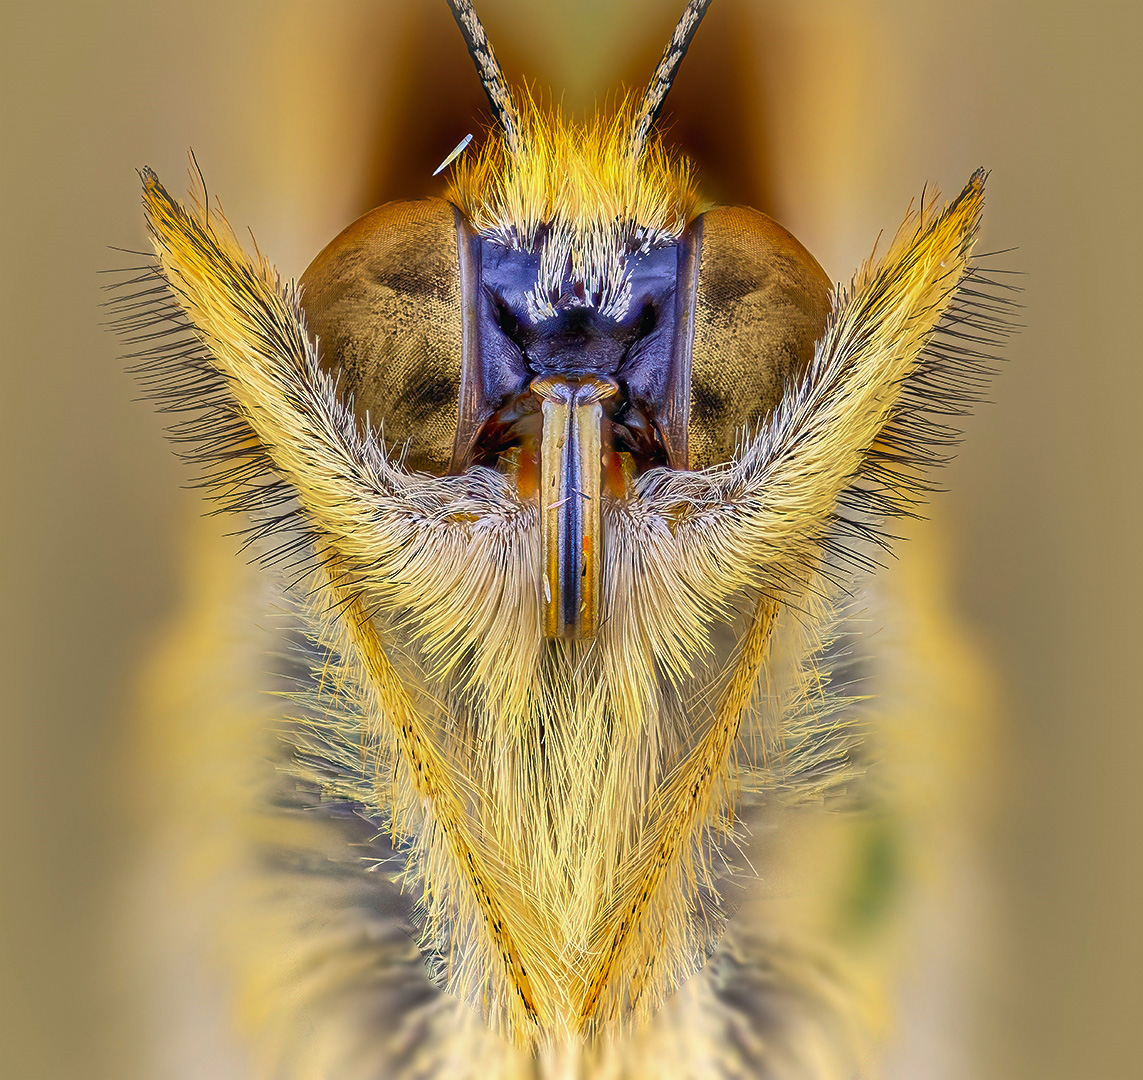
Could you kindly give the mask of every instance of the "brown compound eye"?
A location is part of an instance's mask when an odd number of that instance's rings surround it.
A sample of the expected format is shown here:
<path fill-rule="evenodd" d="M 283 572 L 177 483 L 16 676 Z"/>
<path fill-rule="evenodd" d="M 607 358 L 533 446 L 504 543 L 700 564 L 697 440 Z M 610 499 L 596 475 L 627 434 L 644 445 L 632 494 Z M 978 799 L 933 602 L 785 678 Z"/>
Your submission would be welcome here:
<path fill-rule="evenodd" d="M 792 235 L 764 214 L 748 208 L 724 207 L 708 211 L 701 219 L 701 250 L 695 298 L 688 429 L 689 465 L 696 469 L 727 461 L 733 453 L 738 432 L 745 426 L 752 431 L 775 410 L 787 386 L 803 372 L 813 356 L 814 345 L 824 330 L 830 309 L 830 282 L 820 265 Z"/>
<path fill-rule="evenodd" d="M 392 447 L 408 445 L 407 465 L 412 469 L 440 474 L 448 472 L 457 428 L 462 346 L 462 311 L 456 215 L 452 205 L 439 198 L 382 205 L 351 224 L 318 255 L 300 280 L 309 333 L 319 339 L 319 353 L 324 367 L 340 374 L 342 393 L 352 396 L 357 416 L 383 428 L 386 443 Z"/>

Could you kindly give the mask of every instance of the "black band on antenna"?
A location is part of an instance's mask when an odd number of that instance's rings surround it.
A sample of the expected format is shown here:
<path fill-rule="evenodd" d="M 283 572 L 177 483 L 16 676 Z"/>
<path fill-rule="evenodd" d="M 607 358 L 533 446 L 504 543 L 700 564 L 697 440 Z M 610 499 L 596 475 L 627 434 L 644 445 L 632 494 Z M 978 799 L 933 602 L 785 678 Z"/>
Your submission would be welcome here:
<path fill-rule="evenodd" d="M 514 152 L 519 149 L 519 127 L 517 109 L 510 90 L 482 24 L 477 15 L 470 0 L 446 0 L 461 31 L 495 115 L 503 130 L 509 149 Z"/>
<path fill-rule="evenodd" d="M 643 152 L 652 127 L 659 115 L 684 56 L 712 0 L 690 0 L 677 25 L 646 90 L 635 119 L 632 135 L 632 150 L 636 156 Z"/>

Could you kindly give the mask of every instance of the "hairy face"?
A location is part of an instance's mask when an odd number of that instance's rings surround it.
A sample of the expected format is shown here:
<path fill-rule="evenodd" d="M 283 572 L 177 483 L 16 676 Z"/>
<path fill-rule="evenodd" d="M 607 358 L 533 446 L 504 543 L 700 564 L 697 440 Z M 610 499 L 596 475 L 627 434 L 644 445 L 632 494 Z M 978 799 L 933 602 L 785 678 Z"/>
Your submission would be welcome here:
<path fill-rule="evenodd" d="M 412 468 L 442 475 L 484 465 L 510 475 L 522 500 L 539 502 L 540 591 L 544 634 L 591 640 L 608 614 L 601 605 L 622 572 L 605 541 L 603 520 L 611 505 L 630 502 L 636 479 L 659 466 L 679 470 L 728 462 L 741 431 L 755 432 L 775 410 L 783 393 L 807 368 L 830 311 L 829 282 L 814 259 L 781 227 L 755 210 L 705 207 L 694 193 L 689 164 L 672 160 L 656 140 L 636 154 L 629 145 L 632 105 L 577 129 L 558 114 L 546 116 L 529 100 L 518 125 L 516 149 L 500 137 L 460 171 L 447 200 L 389 204 L 353 224 L 322 252 L 302 278 L 302 306 L 325 368 L 338 374 L 363 424 L 381 425 L 390 444 L 401 444 Z"/>
<path fill-rule="evenodd" d="M 167 299 L 126 300 L 126 326 L 151 336 L 143 375 L 166 406 L 198 410 L 179 430 L 225 507 L 250 513 L 268 563 L 292 554 L 314 581 L 300 616 L 321 657 L 309 736 L 320 749 L 312 780 L 405 837 L 409 880 L 420 882 L 426 948 L 443 961 L 443 985 L 482 1007 L 494 1025 L 524 1046 L 596 1031 L 649 1011 L 703 961 L 723 925 L 716 862 L 742 790 L 771 799 L 840 782 L 850 767 L 823 656 L 853 575 L 888 517 L 910 511 L 950 430 L 931 418 L 972 397 L 984 358 L 965 343 L 965 324 L 987 345 L 1002 327 L 956 296 L 966 281 L 983 191 L 979 174 L 947 208 L 910 217 L 886 254 L 828 297 L 817 265 L 784 231 L 751 210 L 697 212 L 674 234 L 653 223 L 615 223 L 611 285 L 593 287 L 585 254 L 562 257 L 562 276 L 549 276 L 558 227 L 522 231 L 467 218 L 461 200 L 385 206 L 349 228 L 312 265 L 300 291 L 242 252 L 221 219 L 177 204 L 148 172 L 144 195 Z M 387 454 L 380 433 L 405 445 L 404 459 Z"/>
<path fill-rule="evenodd" d="M 580 123 L 510 90 L 469 0 L 449 0 L 489 98 L 498 130 L 456 163 L 445 197 L 384 205 L 351 224 L 319 254 L 297 285 L 242 249 L 217 209 L 177 202 L 147 169 L 143 196 L 156 257 L 117 302 L 144 386 L 176 421 L 172 434 L 217 505 L 249 520 L 249 541 L 297 617 L 288 637 L 305 668 L 286 729 L 288 773 L 393 842 L 391 889 L 412 891 L 426 970 L 488 1021 L 471 1045 L 508 1038 L 529 1075 L 610 1054 L 623 1075 L 627 1051 L 605 1036 L 648 1019 L 714 952 L 728 920 L 726 896 L 749 876 L 731 869 L 743 809 L 786 821 L 782 809 L 856 784 L 860 738 L 845 671 L 847 604 L 863 590 L 893 518 L 913 514 L 957 433 L 954 420 L 977 398 L 1008 328 L 1006 290 L 970 262 L 984 198 L 980 172 L 949 205 L 911 212 L 886 252 L 837 289 L 793 236 L 757 210 L 706 204 L 688 162 L 671 155 L 653 130 L 668 89 L 710 0 L 690 0 L 643 95 Z M 749 973 L 768 1072 L 778 1070 L 769 1034 L 803 1037 L 768 990 L 801 994 L 771 951 Z M 425 986 L 384 1018 L 402 1055 L 426 1049 Z M 390 978 L 357 943 L 351 967 L 364 981 Z M 721 968 L 709 977 L 710 996 L 739 994 Z M 735 1036 L 706 1030 L 702 1059 Z M 796 1052 L 820 1075 L 818 1042 Z"/>

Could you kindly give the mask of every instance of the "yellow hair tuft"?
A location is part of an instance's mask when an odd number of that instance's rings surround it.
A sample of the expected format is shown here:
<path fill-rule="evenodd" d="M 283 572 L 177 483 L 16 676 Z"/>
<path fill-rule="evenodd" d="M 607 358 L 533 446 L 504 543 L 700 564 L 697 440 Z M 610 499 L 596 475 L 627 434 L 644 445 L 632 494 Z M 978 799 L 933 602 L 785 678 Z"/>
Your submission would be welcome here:
<path fill-rule="evenodd" d="M 493 135 L 480 152 L 459 161 L 447 194 L 479 231 L 503 235 L 528 250 L 534 247 L 539 230 L 570 231 L 583 239 L 602 227 L 613 231 L 617 225 L 633 234 L 641 230 L 653 235 L 678 236 L 705 207 L 696 187 L 693 167 L 688 159 L 671 155 L 658 138 L 651 140 L 642 154 L 632 151 L 631 133 L 637 102 L 624 97 L 614 109 L 603 108 L 581 123 L 569 118 L 559 107 L 544 106 L 527 92 L 520 95 L 520 150 L 514 153 L 500 134 Z"/>

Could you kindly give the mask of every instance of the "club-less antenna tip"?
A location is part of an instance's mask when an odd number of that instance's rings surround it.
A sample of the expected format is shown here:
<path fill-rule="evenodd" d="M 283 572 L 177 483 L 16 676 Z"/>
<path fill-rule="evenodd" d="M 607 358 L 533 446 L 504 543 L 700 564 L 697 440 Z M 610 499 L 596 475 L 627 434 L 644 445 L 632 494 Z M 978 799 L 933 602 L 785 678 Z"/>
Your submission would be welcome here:
<path fill-rule="evenodd" d="M 637 155 L 643 152 L 652 128 L 660 113 L 683 60 L 702 20 L 713 0 L 690 0 L 677 24 L 642 99 L 634 121 L 632 135 L 632 151 Z"/>
<path fill-rule="evenodd" d="M 509 148 L 515 152 L 519 149 L 519 135 L 520 127 L 517 108 L 510 89 L 481 22 L 470 0 L 446 0 L 461 31 L 495 115 L 502 129 Z"/>
<path fill-rule="evenodd" d="M 446 0 L 462 34 L 510 150 L 517 152 L 520 147 L 518 111 L 510 89 L 481 22 L 470 0 Z M 683 59 L 712 0 L 689 0 L 643 96 L 632 127 L 631 148 L 636 157 L 644 152 L 652 128 L 660 113 Z M 453 158 L 449 157 L 441 168 L 447 167 Z M 463 152 L 465 142 L 454 153 Z"/>

